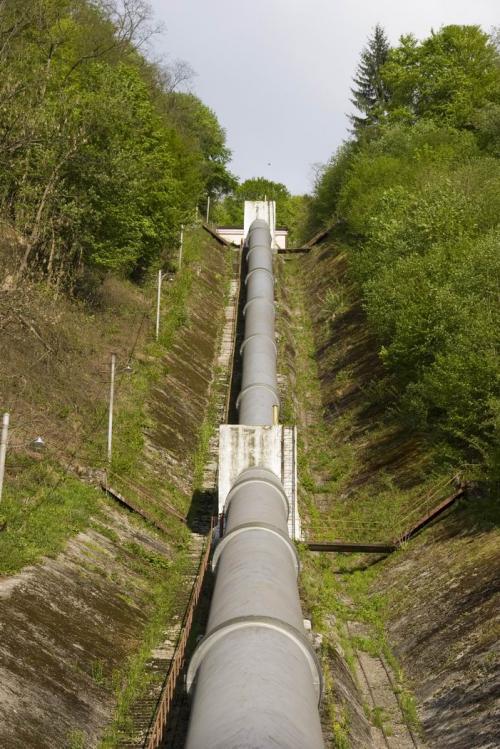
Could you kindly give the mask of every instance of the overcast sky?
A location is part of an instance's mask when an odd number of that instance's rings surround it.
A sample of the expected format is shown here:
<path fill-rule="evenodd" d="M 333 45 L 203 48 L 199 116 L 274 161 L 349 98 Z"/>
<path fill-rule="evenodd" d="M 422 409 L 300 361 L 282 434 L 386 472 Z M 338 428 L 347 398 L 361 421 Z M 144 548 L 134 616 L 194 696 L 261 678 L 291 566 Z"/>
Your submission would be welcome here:
<path fill-rule="evenodd" d="M 191 88 L 217 115 L 227 134 L 228 143 L 233 153 L 232 170 L 242 179 L 260 175 L 283 183 L 295 194 L 311 191 L 314 163 L 324 163 L 346 136 L 348 125 L 346 114 L 350 111 L 349 90 L 360 52 L 376 23 L 381 23 L 394 45 L 401 34 L 412 32 L 421 39 L 446 24 L 478 24 L 488 31 L 500 22 L 500 4 L 496 0 L 336 0 L 151 0 L 156 20 L 163 22 L 164 30 L 154 43 L 155 51 L 169 60 L 180 58 L 188 61 L 197 73 Z"/>

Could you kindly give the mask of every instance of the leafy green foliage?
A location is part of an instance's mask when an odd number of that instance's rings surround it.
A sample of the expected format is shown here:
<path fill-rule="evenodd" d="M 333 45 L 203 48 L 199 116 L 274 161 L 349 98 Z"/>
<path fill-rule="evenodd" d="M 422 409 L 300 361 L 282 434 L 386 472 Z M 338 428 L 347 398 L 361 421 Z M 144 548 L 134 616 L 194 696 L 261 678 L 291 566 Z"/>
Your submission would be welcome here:
<path fill-rule="evenodd" d="M 310 209 L 311 229 L 335 219 L 343 222 L 351 241 L 351 273 L 361 287 L 369 323 L 380 342 L 380 354 L 395 392 L 395 412 L 414 429 L 426 431 L 445 441 L 457 455 L 487 467 L 490 479 L 498 479 L 500 378 L 500 236 L 499 232 L 500 198 L 499 129 L 500 57 L 494 43 L 477 27 L 447 26 L 419 44 L 412 36 L 404 37 L 381 70 L 389 92 L 386 117 L 369 139 L 363 135 L 343 146 L 319 175 Z"/>
<path fill-rule="evenodd" d="M 175 246 L 180 224 L 188 221 L 205 192 L 227 191 L 234 181 L 226 168 L 230 155 L 224 133 L 213 113 L 194 96 L 173 91 L 173 77 L 162 73 L 137 51 L 147 33 L 147 7 L 140 1 L 126 6 L 120 14 L 118 3 L 83 0 L 5 0 L 0 11 L 0 215 L 17 229 L 25 248 L 15 273 L 18 279 L 31 270 L 43 275 L 54 287 L 74 287 L 85 266 L 137 277 Z"/>
<path fill-rule="evenodd" d="M 391 51 L 388 61 L 383 70 L 383 76 L 391 93 L 390 107 L 394 117 L 412 120 L 421 117 L 439 119 L 455 127 L 471 126 L 473 113 L 488 102 L 500 103 L 500 87 L 497 51 L 492 41 L 478 26 L 466 26 L 450 25 L 443 28 L 419 44 L 412 34 L 401 38 L 399 47 Z"/>

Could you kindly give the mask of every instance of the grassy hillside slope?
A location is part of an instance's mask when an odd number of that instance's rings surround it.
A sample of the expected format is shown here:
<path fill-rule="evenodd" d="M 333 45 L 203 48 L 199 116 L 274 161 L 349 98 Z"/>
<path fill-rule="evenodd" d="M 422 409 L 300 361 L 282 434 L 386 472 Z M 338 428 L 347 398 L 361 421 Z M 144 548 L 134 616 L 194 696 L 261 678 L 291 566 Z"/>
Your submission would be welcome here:
<path fill-rule="evenodd" d="M 484 495 L 472 484 L 465 499 L 444 517 L 390 557 L 303 552 L 303 595 L 316 627 L 323 635 L 324 668 L 331 683 L 328 702 L 332 747 L 370 747 L 358 702 L 364 702 L 365 715 L 394 741 L 399 729 L 390 710 L 383 706 L 370 707 L 360 694 L 359 654 L 378 658 L 392 671 L 393 688 L 401 710 L 416 738 L 419 732 L 428 746 L 442 749 L 499 746 L 498 719 L 500 712 L 497 688 L 500 671 L 498 644 L 499 503 L 494 491 Z M 347 260 L 341 244 L 332 242 L 315 249 L 308 256 L 284 262 L 281 272 L 281 311 L 286 322 L 280 339 L 291 387 L 287 416 L 298 419 L 302 512 L 306 538 L 384 541 L 392 538 L 408 525 L 422 501 L 434 493 L 432 503 L 451 491 L 444 483 L 455 475 L 458 466 L 424 434 L 404 429 L 391 407 L 391 393 L 385 391 L 376 343 L 369 333 L 362 306 L 346 274 Z M 350 666 L 352 686 L 339 664 L 339 656 Z"/>
<path fill-rule="evenodd" d="M 149 660 L 182 616 L 196 567 L 199 539 L 177 515 L 192 515 L 193 498 L 199 505 L 202 471 L 214 418 L 213 399 L 214 363 L 221 331 L 230 266 L 228 256 L 200 231 L 187 233 L 182 270 L 164 284 L 160 341 L 154 342 L 150 314 L 155 298 L 154 284 L 139 288 L 115 279 L 105 282 L 98 300 L 71 303 L 45 296 L 42 286 L 7 292 L 2 299 L 1 345 L 10 355 L 2 359 L 2 408 L 10 409 L 12 426 L 2 511 L 5 525 L 0 534 L 2 658 L 0 745 L 12 747 L 114 747 L 137 732 L 130 708 L 153 687 Z M 119 507 L 96 486 L 106 467 L 106 402 L 110 351 L 116 351 L 119 368 L 116 402 L 113 461 L 107 479 L 137 505 L 145 508 L 166 530 L 161 532 L 134 514 Z M 47 447 L 39 454 L 31 446 L 32 434 L 42 434 Z"/>

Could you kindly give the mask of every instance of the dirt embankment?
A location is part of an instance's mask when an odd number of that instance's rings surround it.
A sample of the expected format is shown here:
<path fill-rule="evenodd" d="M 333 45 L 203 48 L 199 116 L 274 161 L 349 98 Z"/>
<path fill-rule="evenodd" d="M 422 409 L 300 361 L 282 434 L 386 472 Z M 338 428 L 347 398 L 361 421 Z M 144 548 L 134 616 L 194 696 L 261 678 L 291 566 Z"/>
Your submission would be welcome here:
<path fill-rule="evenodd" d="M 425 744 L 435 749 L 493 749 L 500 746 L 500 661 L 498 644 L 500 607 L 500 501 L 493 491 L 488 497 L 472 490 L 458 505 L 397 553 L 385 559 L 336 557 L 323 568 L 341 583 L 364 591 L 360 606 L 362 622 L 382 617 L 387 641 L 403 667 L 416 702 Z M 390 412 L 391 398 L 377 355 L 377 345 L 368 331 L 361 304 L 346 274 L 347 258 L 341 246 L 323 245 L 299 261 L 298 271 L 313 342 L 309 357 L 315 376 L 305 377 L 305 387 L 317 398 L 321 424 L 303 424 L 305 449 L 310 453 L 304 469 L 306 488 L 306 531 L 336 538 L 355 537 L 380 541 L 404 525 L 407 512 L 447 474 L 452 475 L 454 466 L 447 464 L 425 437 L 404 429 Z"/>
<path fill-rule="evenodd" d="M 67 539 L 61 551 L 0 580 L 0 745 L 6 749 L 41 749 L 95 747 L 107 736 L 104 746 L 111 747 L 133 730 L 128 714 L 131 703 L 148 684 L 143 666 L 175 616 L 179 616 L 190 592 L 186 585 L 190 578 L 189 528 L 165 509 L 163 518 L 170 532 L 163 534 L 108 499 L 99 490 L 86 486 L 88 518 L 84 528 L 73 527 L 74 517 L 58 517 Z M 95 454 L 94 447 L 82 448 L 83 430 L 97 413 L 103 388 L 81 389 L 78 383 L 94 381 L 114 349 L 125 362 L 132 337 L 136 341 L 132 365 L 146 410 L 135 413 L 133 379 L 117 401 L 118 466 L 126 478 L 145 485 L 160 509 L 163 501 L 187 514 L 191 502 L 201 426 L 207 415 L 218 341 L 224 317 L 224 302 L 229 268 L 227 259 L 219 247 L 196 233 L 191 254 L 186 256 L 185 297 L 182 318 L 171 324 L 166 310 L 164 324 L 172 327 L 163 349 L 148 342 L 152 328 L 140 323 L 149 304 L 142 291 L 116 281 L 108 281 L 100 308 L 92 310 L 61 300 L 57 317 L 52 300 L 47 302 L 44 316 L 41 290 L 34 290 L 33 304 L 29 304 L 29 291 L 9 292 L 11 304 L 2 305 L 2 344 L 9 343 L 10 355 L 1 365 L 10 385 L 1 395 L 11 411 L 13 424 L 30 423 L 16 432 L 17 465 L 12 461 L 7 480 L 12 483 L 29 458 L 22 454 L 28 435 L 44 423 L 44 439 L 52 446 L 51 465 L 59 458 L 63 465 L 72 448 L 88 462 Z M 23 544 L 35 536 L 42 549 L 47 528 L 43 524 L 42 503 L 33 537 L 25 534 L 16 517 L 1 535 L 18 533 Z M 26 525 L 38 510 L 26 495 Z M 49 505 L 63 484 L 56 483 L 50 496 L 39 495 Z M 169 295 L 173 307 L 178 296 L 174 280 Z M 127 467 L 122 457 L 135 449 L 136 454 Z M 139 423 L 140 440 L 127 441 Z M 20 377 L 21 388 L 16 390 L 13 378 Z M 12 503 L 19 496 L 11 492 Z"/>

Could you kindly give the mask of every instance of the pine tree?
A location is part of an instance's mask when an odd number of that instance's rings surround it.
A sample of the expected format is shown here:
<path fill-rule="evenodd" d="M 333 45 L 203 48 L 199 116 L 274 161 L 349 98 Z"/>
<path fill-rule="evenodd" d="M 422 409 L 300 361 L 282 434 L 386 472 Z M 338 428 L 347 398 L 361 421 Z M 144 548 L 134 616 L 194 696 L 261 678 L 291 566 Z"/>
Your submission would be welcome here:
<path fill-rule="evenodd" d="M 384 30 L 378 23 L 374 30 L 373 36 L 369 38 L 367 45 L 362 52 L 360 61 L 353 82 L 356 86 L 351 89 L 353 97 L 351 101 L 357 109 L 363 116 L 351 115 L 350 119 L 353 125 L 352 131 L 358 135 L 369 126 L 379 123 L 385 112 L 387 103 L 389 98 L 387 88 L 382 77 L 381 69 L 388 57 L 390 46 Z"/>

